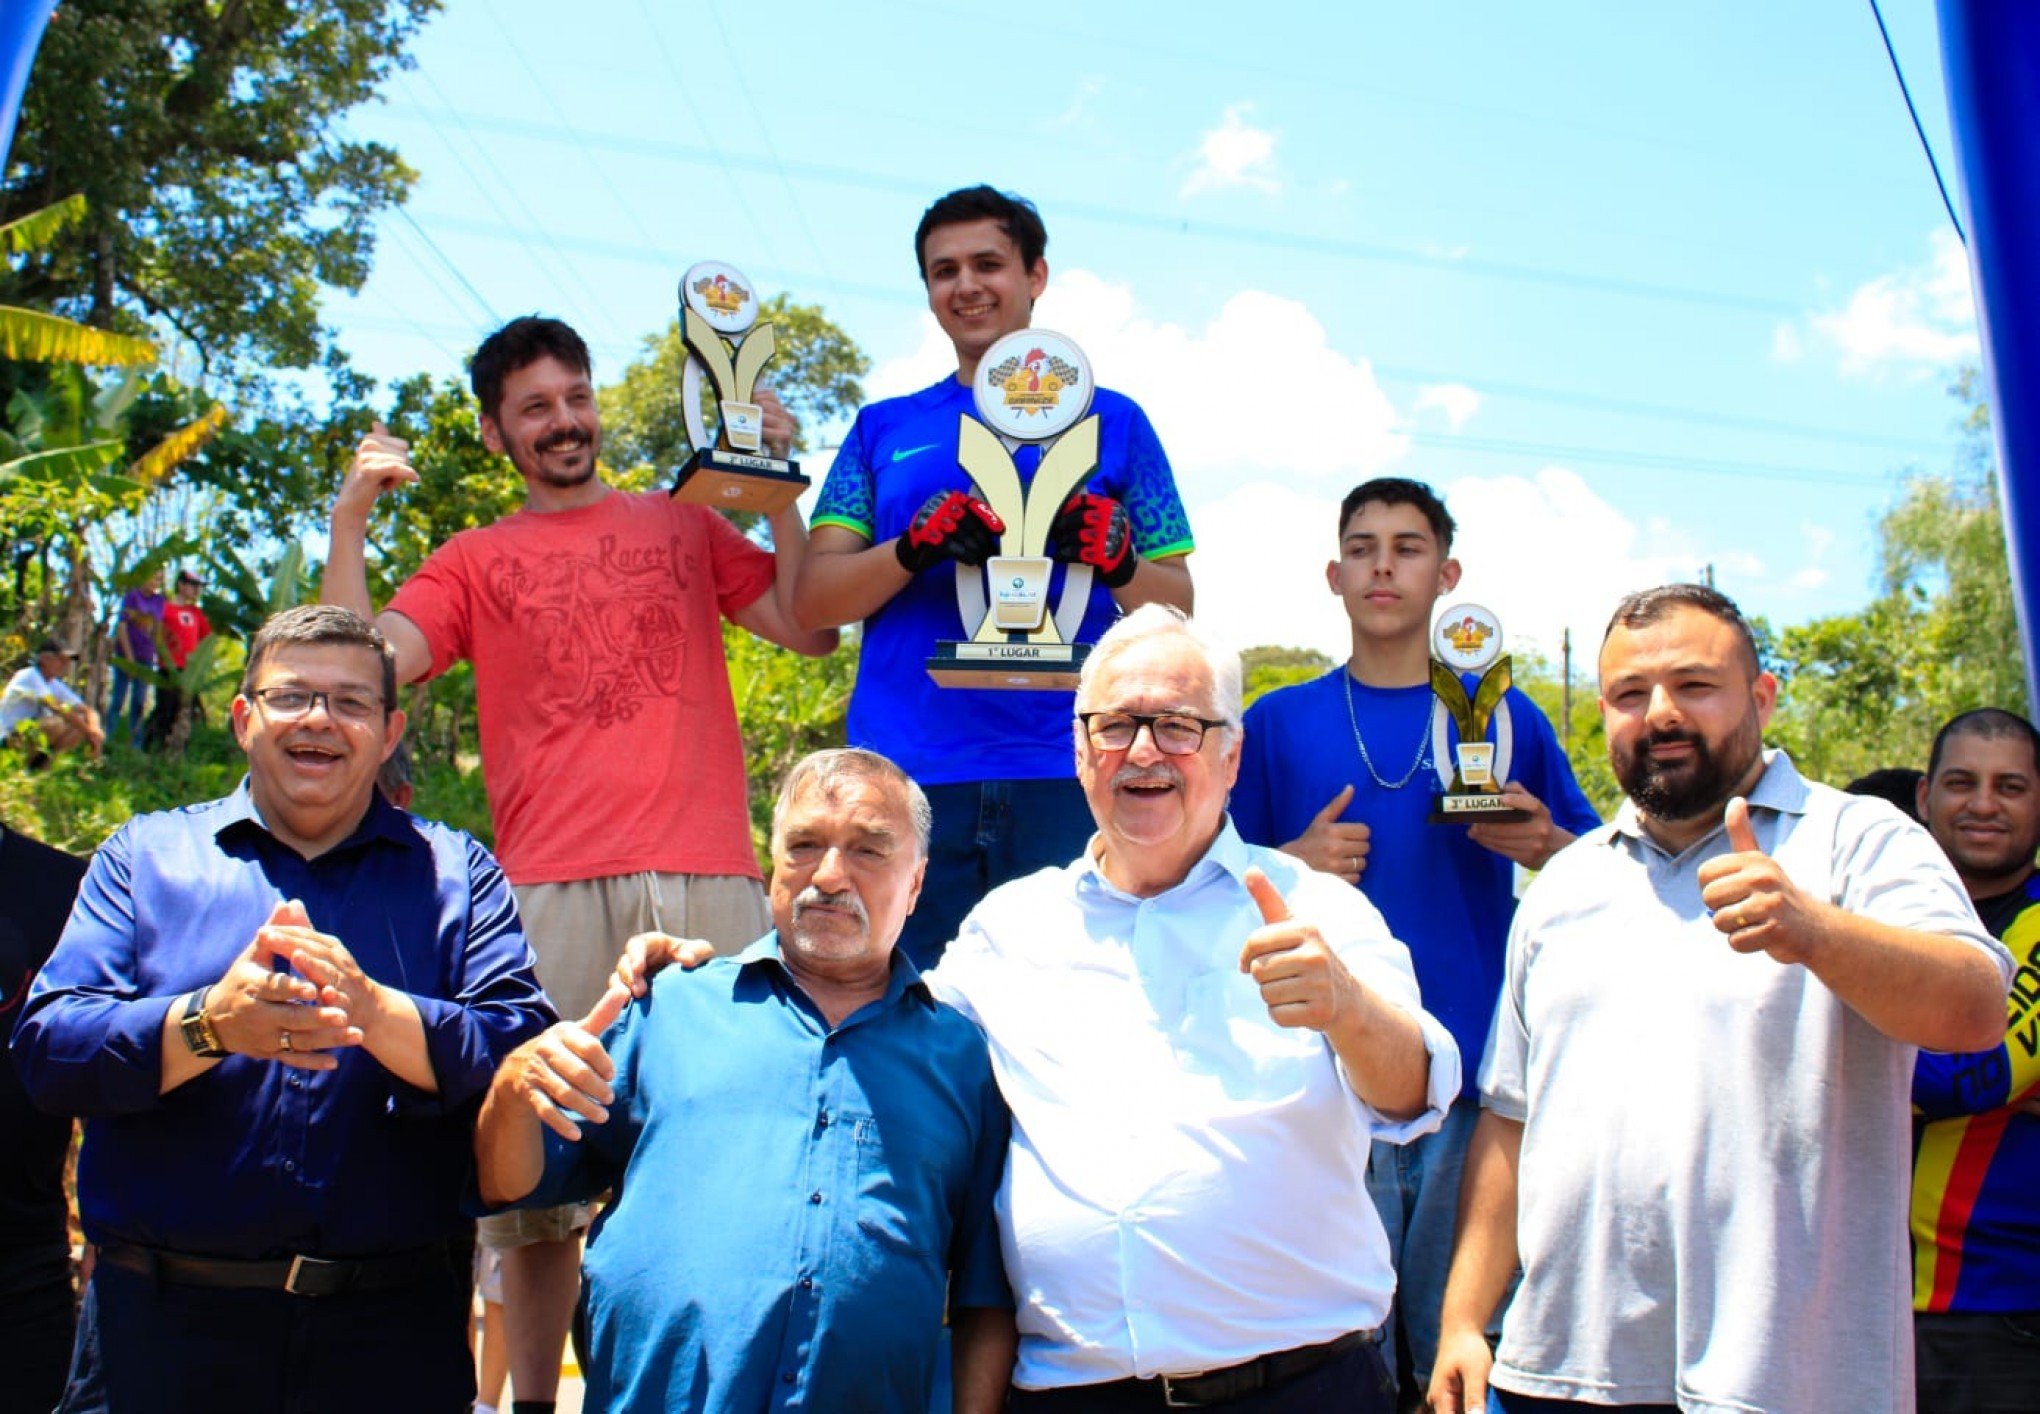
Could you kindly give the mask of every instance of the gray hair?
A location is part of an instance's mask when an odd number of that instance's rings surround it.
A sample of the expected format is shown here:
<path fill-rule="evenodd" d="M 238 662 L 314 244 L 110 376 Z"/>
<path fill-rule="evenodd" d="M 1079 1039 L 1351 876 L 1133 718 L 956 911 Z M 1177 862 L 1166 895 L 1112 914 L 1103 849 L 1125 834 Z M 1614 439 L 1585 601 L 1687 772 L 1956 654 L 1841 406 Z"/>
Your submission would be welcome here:
<path fill-rule="evenodd" d="M 1212 714 L 1226 724 L 1228 730 L 1238 731 L 1243 713 L 1243 674 L 1240 656 L 1197 621 L 1171 605 L 1148 602 L 1119 619 L 1097 642 L 1082 666 L 1076 698 L 1080 711 L 1089 704 L 1097 679 L 1114 660 L 1137 645 L 1157 638 L 1176 637 L 1193 647 L 1208 669 L 1213 683 Z"/>
<path fill-rule="evenodd" d="M 799 793 L 811 785 L 825 789 L 833 782 L 847 778 L 881 782 L 897 787 L 905 797 L 920 853 L 925 858 L 929 850 L 932 827 L 932 810 L 922 789 L 903 769 L 882 754 L 859 748 L 844 747 L 814 751 L 797 762 L 785 775 L 773 812 L 772 835 L 775 842 L 779 838 L 786 813 Z"/>

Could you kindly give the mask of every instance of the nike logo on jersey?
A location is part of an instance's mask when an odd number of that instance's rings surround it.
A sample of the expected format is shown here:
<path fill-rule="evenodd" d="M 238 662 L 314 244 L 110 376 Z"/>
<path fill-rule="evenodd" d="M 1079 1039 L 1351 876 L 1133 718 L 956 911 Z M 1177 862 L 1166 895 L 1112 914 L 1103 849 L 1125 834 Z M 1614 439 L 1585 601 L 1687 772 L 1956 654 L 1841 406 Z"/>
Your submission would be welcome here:
<path fill-rule="evenodd" d="M 942 444 L 925 444 L 905 449 L 897 449 L 892 452 L 890 460 L 894 464 L 923 452 L 936 449 Z"/>

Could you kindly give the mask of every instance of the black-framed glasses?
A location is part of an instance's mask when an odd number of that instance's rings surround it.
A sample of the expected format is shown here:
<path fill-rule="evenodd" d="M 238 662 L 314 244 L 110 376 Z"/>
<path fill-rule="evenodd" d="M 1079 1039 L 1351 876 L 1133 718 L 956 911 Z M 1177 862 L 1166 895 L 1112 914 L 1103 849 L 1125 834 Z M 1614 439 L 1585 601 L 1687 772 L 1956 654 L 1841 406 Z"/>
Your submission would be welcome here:
<path fill-rule="evenodd" d="M 1183 713 L 1140 714 L 1115 711 L 1091 711 L 1076 714 L 1094 748 L 1103 751 L 1120 751 L 1130 749 L 1142 728 L 1147 727 L 1157 749 L 1165 755 L 1187 756 L 1199 752 L 1208 731 L 1228 725 L 1225 721 L 1207 719 Z"/>
<path fill-rule="evenodd" d="M 254 689 L 250 694 L 269 715 L 279 720 L 297 720 L 309 715 L 315 705 L 323 701 L 331 718 L 357 723 L 370 721 L 382 712 L 384 704 L 381 696 L 356 689 L 315 690 L 297 686 Z"/>

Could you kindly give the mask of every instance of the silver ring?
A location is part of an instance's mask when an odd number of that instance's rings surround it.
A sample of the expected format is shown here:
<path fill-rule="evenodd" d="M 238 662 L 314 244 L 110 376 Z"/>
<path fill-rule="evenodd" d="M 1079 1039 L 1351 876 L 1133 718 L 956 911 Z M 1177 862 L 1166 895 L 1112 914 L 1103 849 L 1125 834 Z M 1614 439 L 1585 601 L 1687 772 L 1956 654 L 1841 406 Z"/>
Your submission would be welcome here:
<path fill-rule="evenodd" d="M 280 1050 L 284 1053 L 293 1053 L 294 1049 L 290 1032 L 286 1029 L 280 1031 Z"/>

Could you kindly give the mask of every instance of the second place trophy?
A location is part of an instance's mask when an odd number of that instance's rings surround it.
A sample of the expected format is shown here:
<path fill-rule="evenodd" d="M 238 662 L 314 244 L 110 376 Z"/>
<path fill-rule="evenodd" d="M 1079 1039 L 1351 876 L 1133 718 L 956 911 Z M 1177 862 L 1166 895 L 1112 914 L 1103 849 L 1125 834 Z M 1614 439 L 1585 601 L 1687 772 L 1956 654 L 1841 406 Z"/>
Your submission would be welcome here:
<path fill-rule="evenodd" d="M 793 503 L 811 483 L 792 461 L 770 455 L 762 439 L 762 410 L 755 400 L 760 375 L 776 349 L 773 325 L 757 323 L 759 304 L 754 285 L 732 266 L 710 260 L 691 267 L 681 281 L 681 332 L 689 354 L 682 373 L 683 414 L 693 453 L 676 478 L 673 493 L 680 500 L 770 515 Z M 718 409 L 719 434 L 711 441 L 702 412 L 704 373 Z"/>

